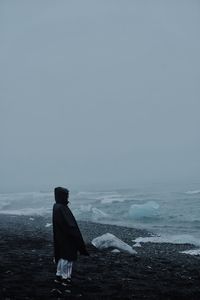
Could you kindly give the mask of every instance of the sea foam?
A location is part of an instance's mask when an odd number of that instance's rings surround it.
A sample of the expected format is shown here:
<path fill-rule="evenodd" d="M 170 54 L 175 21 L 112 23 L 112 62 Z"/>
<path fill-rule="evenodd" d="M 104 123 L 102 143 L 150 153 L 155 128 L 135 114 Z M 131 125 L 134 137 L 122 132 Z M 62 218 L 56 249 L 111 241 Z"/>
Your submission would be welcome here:
<path fill-rule="evenodd" d="M 109 218 L 109 214 L 108 214 L 101 210 L 95 207 L 94 207 L 90 204 L 86 205 L 82 205 L 78 208 L 74 209 L 73 212 L 75 216 L 76 217 L 80 220 L 85 220 L 96 221 L 100 221 L 98 220 Z"/>
<path fill-rule="evenodd" d="M 200 255 L 200 249 L 192 249 L 188 250 L 182 251 L 180 253 L 186 254 L 193 255 L 195 256 Z"/>
<path fill-rule="evenodd" d="M 191 195 L 200 194 L 200 190 L 190 190 L 192 191 L 187 191 L 186 194 Z"/>
<path fill-rule="evenodd" d="M 16 215 L 23 216 L 23 215 L 26 216 L 32 216 L 36 215 L 41 216 L 45 216 L 47 214 L 51 213 L 52 209 L 50 207 L 49 209 L 42 207 L 44 208 L 28 208 L 18 209 L 2 210 L 0 212 L 2 214 Z"/>
<path fill-rule="evenodd" d="M 163 243 L 182 244 L 191 244 L 195 245 L 200 246 L 200 240 L 196 238 L 191 235 L 183 234 L 185 235 L 175 235 L 173 236 L 169 235 L 146 237 L 139 237 L 133 240 L 132 241 L 136 243 Z"/>

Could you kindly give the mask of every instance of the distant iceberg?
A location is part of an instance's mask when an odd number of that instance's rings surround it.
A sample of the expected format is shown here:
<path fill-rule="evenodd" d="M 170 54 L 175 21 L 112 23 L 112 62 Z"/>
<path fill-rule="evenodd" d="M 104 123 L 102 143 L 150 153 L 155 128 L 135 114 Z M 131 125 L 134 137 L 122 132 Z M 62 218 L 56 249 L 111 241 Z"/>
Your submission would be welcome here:
<path fill-rule="evenodd" d="M 159 204 L 154 201 L 150 201 L 144 204 L 135 204 L 131 205 L 130 209 L 128 214 L 130 218 L 136 219 L 147 218 L 154 217 L 158 215 Z"/>
<path fill-rule="evenodd" d="M 130 254 L 136 254 L 137 252 L 130 246 L 112 234 L 111 233 L 107 233 L 92 240 L 92 242 L 91 242 L 96 248 L 101 249 L 111 248 L 111 247 L 116 249 L 121 250 Z"/>

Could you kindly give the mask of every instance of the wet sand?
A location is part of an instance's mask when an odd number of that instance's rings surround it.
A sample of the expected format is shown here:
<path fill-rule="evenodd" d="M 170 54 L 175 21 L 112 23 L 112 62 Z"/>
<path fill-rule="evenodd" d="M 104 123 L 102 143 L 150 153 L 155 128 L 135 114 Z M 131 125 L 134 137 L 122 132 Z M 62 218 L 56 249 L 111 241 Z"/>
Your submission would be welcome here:
<path fill-rule="evenodd" d="M 138 254 L 132 255 L 120 252 L 119 254 L 112 253 L 110 249 L 100 251 L 91 245 L 91 240 L 96 237 L 104 233 L 108 232 L 112 233 L 130 245 L 133 245 L 132 239 L 137 237 L 150 235 L 151 234 L 143 230 L 85 222 L 79 222 L 80 228 L 82 232 L 90 253 L 90 257 L 84 257 L 80 256 L 73 269 L 73 284 L 71 289 L 67 289 L 58 284 L 54 284 L 55 271 L 56 267 L 53 260 L 52 227 L 45 227 L 47 223 L 51 223 L 51 217 L 37 217 L 0 215 L 0 299 L 77 299 L 154 299 L 159 300 L 166 299 L 188 299 L 200 299 L 200 257 L 183 254 L 179 252 L 188 249 L 195 247 L 191 245 L 157 244 L 150 243 L 142 244 L 142 248 L 135 248 Z"/>

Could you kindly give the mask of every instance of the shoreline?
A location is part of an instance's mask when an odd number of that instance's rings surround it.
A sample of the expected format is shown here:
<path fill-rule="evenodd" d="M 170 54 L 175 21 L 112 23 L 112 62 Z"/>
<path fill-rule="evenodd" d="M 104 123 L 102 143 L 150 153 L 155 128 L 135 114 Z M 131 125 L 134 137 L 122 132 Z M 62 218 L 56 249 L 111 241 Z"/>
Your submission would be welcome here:
<path fill-rule="evenodd" d="M 70 294 L 65 294 L 63 290 L 61 295 L 54 295 L 52 291 L 55 287 L 53 280 L 55 276 L 55 266 L 52 262 L 53 254 L 51 217 L 6 215 L 0 214 L 0 299 L 59 299 L 77 299 L 78 296 L 81 299 L 167 299 L 200 299 L 200 273 L 199 269 L 200 261 L 200 256 L 192 256 L 180 253 L 182 251 L 195 248 L 195 246 L 190 244 L 175 244 L 165 243 L 161 244 L 149 243 L 142 243 L 142 247 L 134 248 L 138 253 L 134 256 L 123 252 L 117 253 L 112 253 L 111 249 L 99 250 L 91 245 L 91 240 L 96 237 L 108 232 L 113 234 L 131 246 L 135 243 L 131 241 L 138 237 L 152 236 L 152 234 L 146 230 L 113 225 L 96 223 L 84 221 L 79 221 L 78 223 L 90 253 L 90 257 L 83 257 L 79 256 L 78 261 L 74 264 L 73 273 L 74 285 Z"/>

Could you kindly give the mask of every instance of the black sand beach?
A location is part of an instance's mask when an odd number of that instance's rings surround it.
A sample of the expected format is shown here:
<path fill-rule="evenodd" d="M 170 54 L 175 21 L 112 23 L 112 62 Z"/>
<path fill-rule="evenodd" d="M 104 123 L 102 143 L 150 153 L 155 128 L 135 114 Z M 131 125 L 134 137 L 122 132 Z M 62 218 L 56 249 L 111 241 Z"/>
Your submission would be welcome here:
<path fill-rule="evenodd" d="M 155 244 L 150 243 L 142 244 L 142 248 L 136 248 L 137 255 L 130 255 L 122 252 L 118 254 L 112 253 L 110 249 L 102 251 L 96 249 L 90 243 L 92 239 L 104 233 L 108 232 L 112 233 L 130 245 L 133 244 L 131 240 L 140 236 L 146 236 L 150 233 L 141 230 L 122 227 L 85 222 L 79 222 L 79 224 L 90 253 L 90 257 L 80 257 L 73 267 L 73 287 L 69 290 L 54 283 L 55 267 L 53 261 L 52 226 L 45 227 L 46 223 L 51 223 L 51 217 L 41 217 L 15 216 L 0 215 L 0 299 L 8 300 L 15 299 L 108 299 L 154 299 L 158 300 L 163 299 L 200 299 L 200 256 L 195 257 L 179 253 L 179 251 L 195 247 L 191 245 Z"/>

